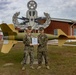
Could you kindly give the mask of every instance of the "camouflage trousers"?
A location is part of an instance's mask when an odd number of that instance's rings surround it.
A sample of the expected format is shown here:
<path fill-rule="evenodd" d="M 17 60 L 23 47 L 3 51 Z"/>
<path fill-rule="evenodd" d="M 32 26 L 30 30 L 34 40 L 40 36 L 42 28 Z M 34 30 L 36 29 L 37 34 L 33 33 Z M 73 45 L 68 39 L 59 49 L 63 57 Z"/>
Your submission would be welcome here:
<path fill-rule="evenodd" d="M 40 67 L 41 65 L 43 60 L 43 56 L 44 58 L 46 67 L 48 64 L 48 60 L 47 55 L 47 51 L 37 51 L 38 64 Z"/>
<path fill-rule="evenodd" d="M 34 50 L 33 52 L 34 48 L 33 47 L 29 48 L 31 47 L 26 47 L 24 50 L 23 63 L 23 65 L 25 65 L 27 61 L 28 56 L 30 56 L 30 65 L 33 65 L 34 59 Z"/>

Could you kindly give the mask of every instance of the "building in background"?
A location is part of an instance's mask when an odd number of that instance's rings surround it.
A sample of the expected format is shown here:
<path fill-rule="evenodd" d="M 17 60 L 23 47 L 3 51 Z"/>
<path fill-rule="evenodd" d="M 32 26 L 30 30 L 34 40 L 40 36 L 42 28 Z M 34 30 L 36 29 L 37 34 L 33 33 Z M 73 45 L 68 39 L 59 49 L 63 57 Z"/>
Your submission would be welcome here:
<path fill-rule="evenodd" d="M 64 33 L 71 36 L 75 36 L 76 34 L 76 24 L 73 20 L 67 19 L 53 18 L 51 18 L 51 22 L 49 26 L 45 29 L 45 33 L 57 35 L 57 29 L 61 29 Z M 23 30 L 19 28 L 16 27 L 17 30 L 21 32 L 23 32 Z M 45 19 L 40 21 L 42 21 L 43 24 L 45 21 Z"/>
<path fill-rule="evenodd" d="M 57 29 L 60 29 L 68 35 L 73 36 L 74 35 L 75 37 L 76 33 L 76 25 L 75 21 L 67 19 L 62 19 L 56 18 L 52 18 L 51 21 L 50 25 L 45 29 L 45 33 L 57 35 Z"/>

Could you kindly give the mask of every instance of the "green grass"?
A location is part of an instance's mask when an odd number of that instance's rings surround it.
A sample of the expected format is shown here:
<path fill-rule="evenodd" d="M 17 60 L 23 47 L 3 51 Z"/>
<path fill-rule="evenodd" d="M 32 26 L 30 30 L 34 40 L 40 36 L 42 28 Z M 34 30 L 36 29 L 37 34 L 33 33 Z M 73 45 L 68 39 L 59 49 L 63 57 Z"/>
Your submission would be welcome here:
<path fill-rule="evenodd" d="M 45 64 L 43 64 L 41 69 L 37 70 L 38 69 L 31 70 L 29 65 L 26 65 L 26 70 L 24 71 L 21 70 L 22 65 L 20 64 L 23 56 L 23 44 L 21 43 L 17 43 L 19 44 L 15 45 L 15 47 L 13 47 L 11 51 L 7 54 L 0 53 L 0 75 L 76 75 L 76 47 L 65 47 L 67 46 L 63 47 L 65 46 L 61 47 L 55 46 L 50 46 L 49 44 L 48 49 L 48 58 L 49 62 L 50 70 L 47 70 L 44 65 Z M 14 65 L 5 67 L 3 65 L 7 63 L 14 63 Z M 35 63 L 34 67 L 37 68 L 37 66 Z M 35 59 L 36 57 L 36 49 L 35 51 Z"/>

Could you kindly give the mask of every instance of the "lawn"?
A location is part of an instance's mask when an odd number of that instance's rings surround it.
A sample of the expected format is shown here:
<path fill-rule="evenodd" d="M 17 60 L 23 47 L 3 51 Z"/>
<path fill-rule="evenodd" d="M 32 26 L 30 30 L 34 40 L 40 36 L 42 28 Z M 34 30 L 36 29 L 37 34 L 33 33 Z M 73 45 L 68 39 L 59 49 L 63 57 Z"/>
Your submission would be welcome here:
<path fill-rule="evenodd" d="M 64 46 L 60 47 L 56 46 L 48 45 L 48 54 L 50 70 L 47 70 L 44 65 L 45 64 L 43 64 L 41 69 L 37 70 L 37 69 L 32 70 L 34 69 L 30 69 L 29 63 L 28 65 L 27 63 L 26 67 L 25 71 L 22 71 L 21 68 L 22 67 L 21 62 L 23 55 L 23 47 L 24 47 L 22 43 L 19 43 L 15 45 L 8 54 L 6 54 L 0 53 L 0 75 L 76 75 L 76 47 L 71 47 L 67 46 L 69 47 Z M 3 66 L 7 63 L 13 63 L 13 65 L 5 66 Z M 34 67 L 37 68 L 37 64 L 34 64 Z M 35 59 L 36 57 L 36 47 L 35 49 Z"/>

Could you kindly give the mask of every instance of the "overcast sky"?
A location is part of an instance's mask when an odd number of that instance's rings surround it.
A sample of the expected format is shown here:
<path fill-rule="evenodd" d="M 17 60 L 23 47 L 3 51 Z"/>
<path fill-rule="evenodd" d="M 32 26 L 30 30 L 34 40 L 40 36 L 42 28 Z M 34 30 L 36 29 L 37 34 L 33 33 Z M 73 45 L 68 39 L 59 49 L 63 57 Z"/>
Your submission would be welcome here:
<path fill-rule="evenodd" d="M 43 12 L 45 12 L 49 13 L 52 18 L 55 18 L 68 19 L 76 20 L 76 0 L 34 0 L 36 1 L 38 5 L 37 6 L 38 15 L 39 17 L 44 16 Z M 4 21 L 4 22 L 8 23 L 12 23 L 12 17 L 15 12 L 19 12 L 20 10 L 20 18 L 22 16 L 26 17 L 26 12 L 28 9 L 27 10 L 27 5 L 28 1 L 31 1 L 29 0 L 0 0 L 0 22 Z"/>

